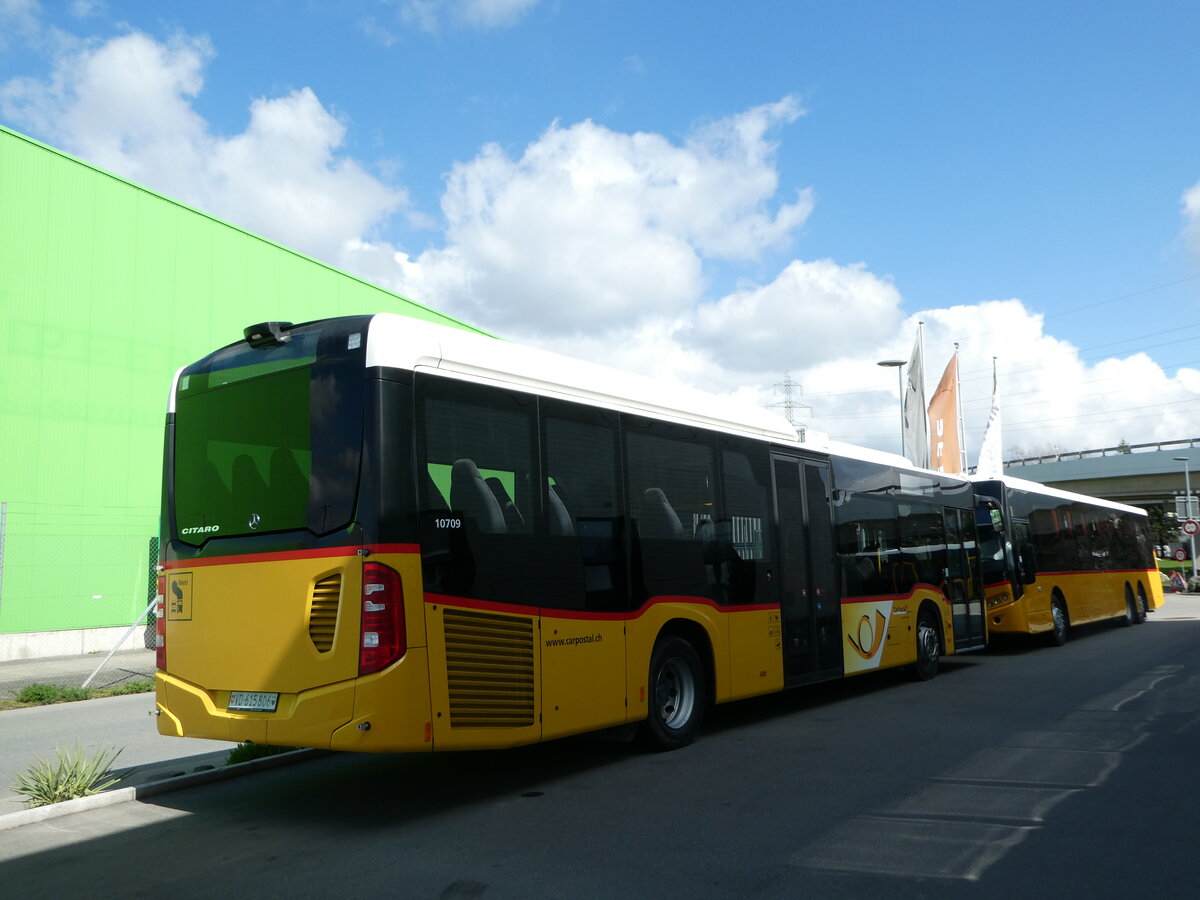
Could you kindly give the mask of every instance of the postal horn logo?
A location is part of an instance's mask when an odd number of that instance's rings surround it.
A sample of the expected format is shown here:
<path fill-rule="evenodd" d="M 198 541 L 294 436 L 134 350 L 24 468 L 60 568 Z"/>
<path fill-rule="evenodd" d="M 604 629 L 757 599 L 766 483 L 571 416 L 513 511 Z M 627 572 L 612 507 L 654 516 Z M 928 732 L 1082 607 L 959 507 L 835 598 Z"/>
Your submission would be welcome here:
<path fill-rule="evenodd" d="M 848 640 L 855 651 L 863 660 L 871 660 L 879 651 L 886 631 L 887 619 L 882 612 L 876 610 L 874 627 L 869 616 L 864 614 L 859 621 L 857 631 L 857 640 L 855 635 L 848 635 Z"/>

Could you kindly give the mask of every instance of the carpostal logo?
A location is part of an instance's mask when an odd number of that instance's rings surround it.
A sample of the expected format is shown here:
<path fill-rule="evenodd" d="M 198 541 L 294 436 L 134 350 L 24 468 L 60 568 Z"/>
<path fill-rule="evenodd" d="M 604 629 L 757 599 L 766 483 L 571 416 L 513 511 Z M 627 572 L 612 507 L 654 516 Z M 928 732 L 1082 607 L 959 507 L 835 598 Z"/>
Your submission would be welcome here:
<path fill-rule="evenodd" d="M 201 526 L 185 528 L 181 529 L 180 535 L 190 535 L 215 533 L 220 530 L 220 525 L 209 525 L 207 526 Z"/>

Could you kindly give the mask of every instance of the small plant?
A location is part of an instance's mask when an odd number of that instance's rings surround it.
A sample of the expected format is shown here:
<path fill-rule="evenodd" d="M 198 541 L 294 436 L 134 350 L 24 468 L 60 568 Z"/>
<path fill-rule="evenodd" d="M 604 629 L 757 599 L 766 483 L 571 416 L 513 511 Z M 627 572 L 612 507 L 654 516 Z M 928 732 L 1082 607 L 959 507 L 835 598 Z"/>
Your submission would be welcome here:
<path fill-rule="evenodd" d="M 112 696 L 150 692 L 155 689 L 153 679 L 134 679 L 109 687 L 95 690 L 92 695 L 99 696 Z"/>
<path fill-rule="evenodd" d="M 84 700 L 91 696 L 85 688 L 48 684 L 33 683 L 23 687 L 17 694 L 17 700 L 22 703 L 39 704 L 48 704 Z"/>
<path fill-rule="evenodd" d="M 286 746 L 276 746 L 247 742 L 241 743 L 230 751 L 225 762 L 226 766 L 292 751 L 297 748 Z"/>
<path fill-rule="evenodd" d="M 100 793 L 121 781 L 123 777 L 111 774 L 111 765 L 121 751 L 102 749 L 89 759 L 78 744 L 73 750 L 65 752 L 60 748 L 56 748 L 56 761 L 49 762 L 39 757 L 24 774 L 18 775 L 13 785 L 13 791 L 28 798 L 27 802 L 30 807 L 38 807 Z"/>

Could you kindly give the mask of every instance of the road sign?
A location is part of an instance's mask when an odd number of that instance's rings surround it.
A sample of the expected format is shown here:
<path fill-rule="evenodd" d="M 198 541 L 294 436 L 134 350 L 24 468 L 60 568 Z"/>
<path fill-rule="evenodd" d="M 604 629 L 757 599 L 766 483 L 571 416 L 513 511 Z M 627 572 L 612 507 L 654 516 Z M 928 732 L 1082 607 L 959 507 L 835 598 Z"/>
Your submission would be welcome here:
<path fill-rule="evenodd" d="M 1181 548 L 1174 551 L 1174 556 L 1175 560 L 1180 561 L 1184 561 L 1186 558 L 1186 551 Z"/>
<path fill-rule="evenodd" d="M 1200 532 L 1200 524 L 1195 520 L 1188 520 L 1183 523 L 1182 530 L 1189 535 L 1194 535 Z"/>

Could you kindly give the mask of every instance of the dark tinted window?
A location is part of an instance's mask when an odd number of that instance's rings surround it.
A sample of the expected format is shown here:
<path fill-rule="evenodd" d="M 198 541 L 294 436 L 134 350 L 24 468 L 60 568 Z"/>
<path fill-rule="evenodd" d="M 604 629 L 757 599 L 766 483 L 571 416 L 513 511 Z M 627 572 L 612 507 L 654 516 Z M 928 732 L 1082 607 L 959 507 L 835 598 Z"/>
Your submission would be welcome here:
<path fill-rule="evenodd" d="M 256 350 L 243 343 L 222 349 L 182 372 L 177 386 L 172 468 L 175 528 L 180 541 L 196 544 L 215 537 L 306 528 L 320 535 L 349 525 L 356 504 L 363 429 L 364 370 L 361 355 L 366 319 L 304 325 L 293 332 L 288 344 Z"/>
<path fill-rule="evenodd" d="M 707 565 L 712 567 L 719 601 L 734 604 L 766 603 L 778 601 L 767 575 L 775 565 L 771 520 L 770 456 L 767 445 L 722 437 L 720 455 L 724 506 L 711 534 L 712 539 L 704 551 Z"/>
<path fill-rule="evenodd" d="M 946 565 L 946 550 L 943 514 L 941 508 L 915 502 L 900 502 L 899 507 L 899 518 L 902 561 L 896 587 L 900 593 L 908 593 L 919 583 L 940 588 L 943 584 Z"/>
<path fill-rule="evenodd" d="M 898 582 L 902 580 L 896 508 L 894 502 L 887 498 L 857 495 L 843 495 L 840 504 L 835 509 L 837 547 L 842 574 L 842 596 L 865 596 L 893 594 L 899 590 Z"/>
<path fill-rule="evenodd" d="M 640 578 L 636 579 L 643 599 L 663 595 L 712 596 L 715 592 L 716 573 L 705 565 L 704 545 L 715 543 L 715 487 L 714 442 L 711 434 L 694 429 L 628 418 L 626 422 L 625 446 L 628 483 L 627 503 L 635 532 Z"/>
<path fill-rule="evenodd" d="M 545 550 L 544 565 L 558 572 L 563 588 L 547 601 L 558 608 L 579 608 L 602 611 L 621 611 L 629 608 L 625 554 L 624 518 L 620 480 L 618 414 L 574 404 L 542 400 L 541 404 L 545 470 Z"/>
<path fill-rule="evenodd" d="M 535 443 L 536 403 L 532 396 L 439 378 L 417 378 L 418 490 L 421 496 L 420 529 L 426 588 L 432 592 L 537 606 L 551 585 L 538 576 L 540 556 L 535 531 L 539 508 Z"/>

